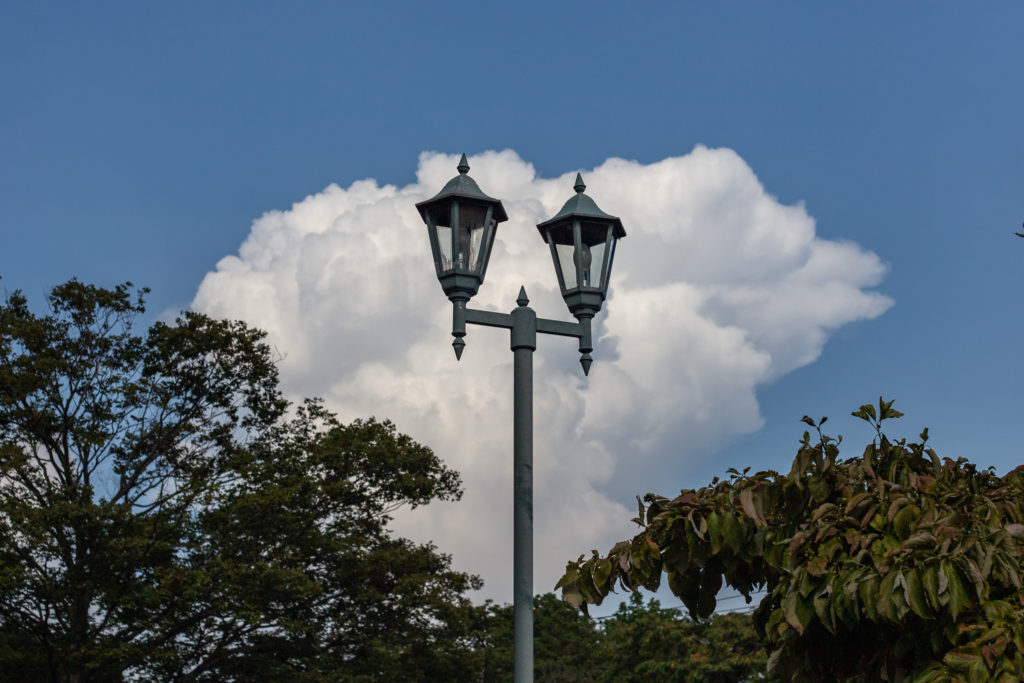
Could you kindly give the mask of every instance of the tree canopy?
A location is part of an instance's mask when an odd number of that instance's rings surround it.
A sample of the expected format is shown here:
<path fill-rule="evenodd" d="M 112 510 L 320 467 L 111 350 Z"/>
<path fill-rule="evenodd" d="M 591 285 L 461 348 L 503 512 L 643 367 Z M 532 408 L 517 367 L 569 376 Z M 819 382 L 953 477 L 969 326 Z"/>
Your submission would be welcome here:
<path fill-rule="evenodd" d="M 707 619 L 696 620 L 687 618 L 677 610 L 663 608 L 655 598 L 644 604 L 639 594 L 633 593 L 628 602 L 620 603 L 615 613 L 602 623 L 602 636 L 596 659 L 602 664 L 603 674 L 598 680 L 610 683 L 642 683 L 648 681 L 671 683 L 731 683 L 737 681 L 756 681 L 773 679 L 765 674 L 767 655 L 753 627 L 751 617 L 742 613 L 716 614 Z"/>
<path fill-rule="evenodd" d="M 371 419 L 341 425 L 319 402 L 309 401 L 291 411 L 279 390 L 277 370 L 262 331 L 187 311 L 172 324 L 156 322 L 142 335 L 133 329 L 144 310 L 144 290 L 132 291 L 129 283 L 109 290 L 71 280 L 50 292 L 46 314 L 35 314 L 20 291 L 9 295 L 0 308 L 0 678 L 7 680 L 380 680 L 453 680 L 471 651 L 467 638 L 475 614 L 464 592 L 481 584 L 477 578 L 451 570 L 448 556 L 388 533 L 389 514 L 398 507 L 460 496 L 460 480 L 431 451 L 398 432 L 390 422 Z"/>
<path fill-rule="evenodd" d="M 902 416 L 881 398 L 877 406 L 866 404 L 853 414 L 872 424 L 876 435 L 859 457 L 839 458 L 839 441 L 822 433 L 823 420 L 802 419 L 818 433 L 816 443 L 806 431 L 789 474 L 730 470 L 728 478 L 696 490 L 686 489 L 672 499 L 652 494 L 638 501 L 639 534 L 614 546 L 608 554 L 570 562 L 559 584 L 565 598 L 576 605 L 599 604 L 617 584 L 627 590 L 658 589 L 663 576 L 696 619 L 712 615 L 720 587 L 728 584 L 748 598 L 761 587 L 767 592 L 754 613 L 754 623 L 770 655 L 768 668 L 792 680 L 1012 681 L 1024 679 L 1024 596 L 1021 591 L 1021 559 L 1024 540 L 1024 467 L 1000 477 L 961 459 L 941 459 L 928 444 L 927 429 L 916 443 L 890 439 L 883 431 L 883 421 Z"/>
<path fill-rule="evenodd" d="M 584 616 L 580 611 L 551 593 L 535 598 L 535 679 L 547 683 L 601 682 L 624 683 L 655 681 L 667 683 L 732 683 L 736 681 L 772 680 L 764 675 L 767 656 L 754 631 L 750 614 L 715 615 L 711 619 L 696 621 L 675 609 L 663 608 L 655 598 L 646 602 L 636 593 L 612 614 L 598 621 Z M 513 610 L 511 606 L 486 605 L 486 615 L 480 626 L 481 637 L 476 646 L 481 656 L 477 681 L 509 681 L 513 673 L 512 639 Z"/>

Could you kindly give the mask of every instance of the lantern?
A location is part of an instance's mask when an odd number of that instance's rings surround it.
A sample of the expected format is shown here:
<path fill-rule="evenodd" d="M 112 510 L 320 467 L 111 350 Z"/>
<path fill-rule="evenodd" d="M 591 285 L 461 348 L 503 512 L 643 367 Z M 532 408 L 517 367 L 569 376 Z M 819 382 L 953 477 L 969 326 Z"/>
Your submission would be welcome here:
<path fill-rule="evenodd" d="M 626 234 L 620 219 L 603 212 L 590 197 L 583 193 L 586 188 L 579 172 L 574 187 L 577 194 L 568 200 L 554 217 L 536 226 L 549 246 L 563 297 L 571 313 L 578 318 L 585 317 L 590 318 L 600 311 L 606 296 L 616 242 Z"/>
<path fill-rule="evenodd" d="M 453 301 L 466 301 L 476 294 L 483 281 L 494 240 L 497 224 L 507 220 L 507 215 L 500 201 L 484 194 L 473 179 L 467 175 L 469 167 L 464 153 L 458 166 L 459 175 L 449 181 L 437 195 L 416 205 L 427 227 L 437 277 L 446 295 Z"/>

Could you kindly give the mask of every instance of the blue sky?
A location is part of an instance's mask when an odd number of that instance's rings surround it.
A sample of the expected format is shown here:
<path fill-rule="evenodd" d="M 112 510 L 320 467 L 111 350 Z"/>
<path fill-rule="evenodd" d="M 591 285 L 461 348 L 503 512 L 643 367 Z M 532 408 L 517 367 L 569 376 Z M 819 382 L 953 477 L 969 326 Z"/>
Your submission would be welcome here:
<path fill-rule="evenodd" d="M 1019 3 L 670 3 L 288 3 L 7 3 L 0 13 L 0 219 L 4 238 L 0 289 L 22 289 L 37 302 L 46 288 L 74 276 L 104 285 L 127 280 L 150 286 L 153 313 L 190 306 L 205 275 L 245 240 L 254 220 L 336 183 L 343 188 L 364 177 L 401 187 L 415 183 L 420 152 L 467 153 L 512 149 L 544 179 L 599 166 L 611 156 L 648 164 L 689 154 L 697 144 L 734 150 L 781 205 L 803 204 L 821 239 L 850 243 L 877 255 L 889 270 L 875 289 L 895 302 L 885 313 L 832 329 L 819 359 L 756 388 L 763 428 L 722 433 L 666 487 L 698 486 L 730 465 L 784 467 L 802 430 L 800 415 L 828 416 L 856 449 L 871 436 L 848 412 L 883 393 L 908 415 L 895 431 L 911 437 L 927 424 L 940 455 L 963 456 L 1004 471 L 1021 462 L 1018 435 L 1024 401 L 1021 355 L 1024 240 L 1014 236 L 1024 218 L 1024 6 Z M 450 353 L 442 336 L 436 353 Z"/>

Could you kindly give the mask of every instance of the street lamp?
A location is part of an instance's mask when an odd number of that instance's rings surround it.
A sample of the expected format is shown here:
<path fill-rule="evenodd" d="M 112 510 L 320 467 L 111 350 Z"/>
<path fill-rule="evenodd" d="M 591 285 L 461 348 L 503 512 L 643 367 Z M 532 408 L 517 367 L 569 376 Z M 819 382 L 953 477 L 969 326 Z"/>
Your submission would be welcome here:
<path fill-rule="evenodd" d="M 467 308 L 467 302 L 476 294 L 484 278 L 498 224 L 508 219 L 501 201 L 485 195 L 468 175 L 469 167 L 464 153 L 458 166 L 459 175 L 449 181 L 435 197 L 415 205 L 427 227 L 436 273 L 440 284 L 453 305 L 453 345 L 457 360 L 462 356 L 467 323 L 509 329 L 514 360 L 514 578 L 514 682 L 525 683 L 533 680 L 533 543 L 532 482 L 533 420 L 532 362 L 538 333 L 578 338 L 583 372 L 588 375 L 592 362 L 592 319 L 600 310 L 605 299 L 617 240 L 626 235 L 620 219 L 603 212 L 585 192 L 581 175 L 577 173 L 575 193 L 554 217 L 536 226 L 549 246 L 562 295 L 577 323 L 538 318 L 529 303 L 524 287 L 520 287 L 516 308 L 509 314 Z"/>

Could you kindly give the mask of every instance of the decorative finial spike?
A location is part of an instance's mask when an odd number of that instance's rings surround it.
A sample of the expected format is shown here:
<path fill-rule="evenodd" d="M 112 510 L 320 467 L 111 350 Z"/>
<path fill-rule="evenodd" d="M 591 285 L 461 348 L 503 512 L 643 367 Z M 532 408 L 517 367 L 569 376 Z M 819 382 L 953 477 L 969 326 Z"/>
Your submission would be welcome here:
<path fill-rule="evenodd" d="M 466 174 L 470 169 L 466 155 L 463 153 L 457 168 L 460 174 Z"/>
<path fill-rule="evenodd" d="M 523 307 L 527 306 L 529 304 L 529 300 L 525 291 L 525 287 L 522 285 L 520 291 L 518 295 L 517 302 L 518 306 Z"/>
<path fill-rule="evenodd" d="M 465 342 L 461 338 L 457 338 L 453 341 L 452 345 L 454 349 L 457 361 L 461 360 L 461 356 L 465 346 Z"/>
<path fill-rule="evenodd" d="M 589 376 L 589 371 L 593 361 L 591 355 L 588 353 L 581 354 L 580 362 L 583 368 L 585 376 Z"/>
<path fill-rule="evenodd" d="M 586 188 L 582 178 L 581 173 L 578 172 L 577 175 L 574 187 L 574 190 L 578 193 L 583 193 Z"/>

